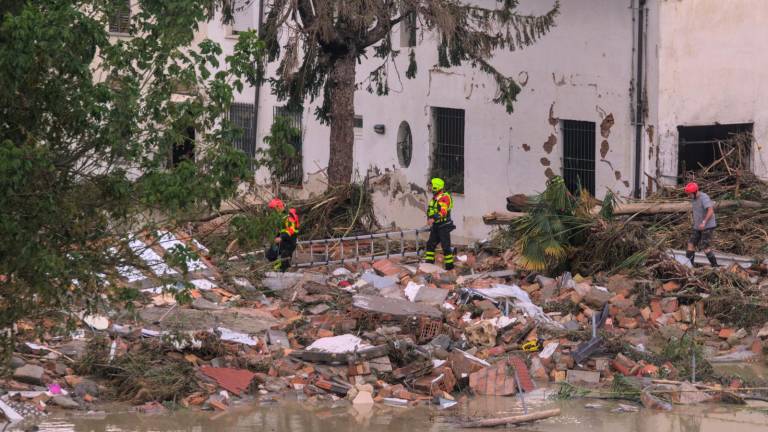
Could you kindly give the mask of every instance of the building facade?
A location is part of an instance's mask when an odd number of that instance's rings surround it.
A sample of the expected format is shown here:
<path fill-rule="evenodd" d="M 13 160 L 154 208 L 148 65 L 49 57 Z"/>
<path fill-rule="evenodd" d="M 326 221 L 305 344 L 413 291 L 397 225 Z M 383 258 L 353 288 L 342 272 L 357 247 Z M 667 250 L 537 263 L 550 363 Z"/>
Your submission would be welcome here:
<path fill-rule="evenodd" d="M 761 48 L 768 42 L 768 29 L 760 25 L 768 19 L 768 4 L 755 0 L 562 0 L 556 27 L 532 46 L 513 52 L 499 52 L 492 61 L 501 72 L 516 78 L 523 88 L 513 113 L 492 102 L 497 88 L 490 76 L 469 67 L 445 69 L 437 67 L 435 35 L 418 32 L 418 23 L 403 23 L 393 36 L 404 52 L 416 50 L 419 67 L 415 79 L 405 79 L 407 55 L 399 55 L 391 66 L 389 96 L 377 96 L 361 89 L 355 93 L 356 127 L 354 153 L 355 180 L 367 178 L 374 190 L 377 216 L 382 224 L 408 228 L 424 226 L 428 179 L 434 167 L 449 174 L 455 205 L 456 236 L 467 241 L 486 237 L 491 229 L 482 222 L 483 213 L 504 209 L 507 195 L 543 191 L 548 176 L 563 175 L 571 188 L 581 185 L 600 198 L 610 189 L 621 196 L 645 196 L 663 185 L 677 184 L 682 169 L 714 160 L 717 140 L 739 131 L 753 131 L 756 141 L 750 150 L 753 172 L 768 177 L 767 152 L 760 144 L 767 136 L 768 101 L 760 97 L 768 74 L 762 66 Z M 265 85 L 259 89 L 247 88 L 237 95 L 230 117 L 245 130 L 244 137 L 235 144 L 250 155 L 262 144 L 276 115 L 288 116 L 301 131 L 295 168 L 283 181 L 296 196 L 320 193 L 325 187 L 323 172 L 328 162 L 329 129 L 314 118 L 315 105 L 307 103 L 302 111 L 288 112 Z M 222 25 L 219 18 L 201 27 L 201 38 L 210 38 L 224 46 L 224 56 L 232 52 L 239 31 L 259 27 L 259 2 L 238 12 L 232 25 Z M 522 0 L 519 10 L 524 13 L 544 13 L 552 4 L 538 0 Z M 357 76 L 361 84 L 379 63 L 370 60 L 358 65 Z M 256 172 L 257 179 L 267 181 L 267 172 Z"/>

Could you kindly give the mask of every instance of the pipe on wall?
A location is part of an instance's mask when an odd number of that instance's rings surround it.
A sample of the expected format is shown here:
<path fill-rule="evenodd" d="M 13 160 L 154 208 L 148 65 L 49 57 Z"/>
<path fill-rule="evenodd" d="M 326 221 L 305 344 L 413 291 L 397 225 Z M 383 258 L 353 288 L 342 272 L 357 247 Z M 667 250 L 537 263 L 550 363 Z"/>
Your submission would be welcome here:
<path fill-rule="evenodd" d="M 646 0 L 639 0 L 638 9 L 637 34 L 637 49 L 636 58 L 637 64 L 635 92 L 636 101 L 635 122 L 636 131 L 635 142 L 634 183 L 633 194 L 635 198 L 641 198 L 641 187 L 642 169 L 641 165 L 642 153 L 642 136 L 644 120 L 644 99 L 643 95 L 644 91 L 643 82 L 644 43 L 645 33 L 645 12 Z"/>

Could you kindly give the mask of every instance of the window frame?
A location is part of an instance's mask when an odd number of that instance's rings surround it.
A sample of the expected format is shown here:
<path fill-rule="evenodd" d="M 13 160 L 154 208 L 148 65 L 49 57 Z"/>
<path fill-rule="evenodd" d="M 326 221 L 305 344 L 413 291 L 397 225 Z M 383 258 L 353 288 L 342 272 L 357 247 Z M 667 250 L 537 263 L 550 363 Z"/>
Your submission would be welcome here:
<path fill-rule="evenodd" d="M 458 194 L 464 194 L 466 186 L 466 111 L 460 108 L 438 107 L 433 106 L 430 110 L 431 116 L 431 162 L 430 172 L 432 177 L 441 177 L 445 182 L 447 191 Z"/>
<path fill-rule="evenodd" d="M 596 167 L 596 149 L 597 145 L 596 122 L 590 121 L 561 119 L 560 128 L 563 145 L 562 158 L 563 156 L 562 175 L 568 189 L 573 194 L 579 194 L 579 185 L 595 197 L 597 184 Z"/>

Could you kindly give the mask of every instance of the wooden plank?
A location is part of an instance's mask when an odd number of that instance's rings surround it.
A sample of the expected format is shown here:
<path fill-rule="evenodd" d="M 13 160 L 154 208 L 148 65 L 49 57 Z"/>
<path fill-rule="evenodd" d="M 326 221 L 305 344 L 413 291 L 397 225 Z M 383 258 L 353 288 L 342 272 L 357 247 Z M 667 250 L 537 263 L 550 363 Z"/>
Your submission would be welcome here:
<path fill-rule="evenodd" d="M 620 216 L 625 215 L 641 214 L 646 215 L 658 214 L 681 213 L 687 212 L 691 210 L 691 203 L 688 201 L 673 202 L 665 201 L 656 202 L 645 201 L 641 202 L 625 203 L 616 205 L 614 209 L 614 215 Z M 527 215 L 527 213 L 519 212 L 491 212 L 483 216 L 484 223 L 488 225 L 501 225 L 510 224 L 516 219 Z M 767 207 L 764 203 L 746 200 L 724 200 L 715 202 L 715 210 L 730 208 L 745 208 L 758 209 Z M 602 206 L 596 206 L 589 212 L 593 215 L 599 214 Z"/>
<path fill-rule="evenodd" d="M 348 359 L 352 358 L 358 360 L 368 360 L 387 356 L 390 347 L 386 344 L 355 352 L 339 353 L 331 353 L 318 351 L 298 350 L 291 352 L 291 356 L 296 357 L 308 362 L 339 363 L 347 363 Z"/>
<path fill-rule="evenodd" d="M 497 426 L 522 423 L 540 420 L 561 415 L 560 414 L 560 409 L 552 409 L 524 415 L 492 419 L 477 420 L 463 423 L 459 426 L 463 428 L 480 428 Z"/>

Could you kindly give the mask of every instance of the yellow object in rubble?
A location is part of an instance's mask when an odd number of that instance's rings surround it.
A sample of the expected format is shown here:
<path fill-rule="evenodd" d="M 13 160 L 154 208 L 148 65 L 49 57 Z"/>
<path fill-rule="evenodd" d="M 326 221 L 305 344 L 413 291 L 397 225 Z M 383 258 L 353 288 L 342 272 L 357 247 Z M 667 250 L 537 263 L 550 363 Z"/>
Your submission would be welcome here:
<path fill-rule="evenodd" d="M 542 345 L 540 340 L 531 340 L 522 344 L 521 349 L 527 352 L 537 352 L 541 350 L 542 349 Z"/>

